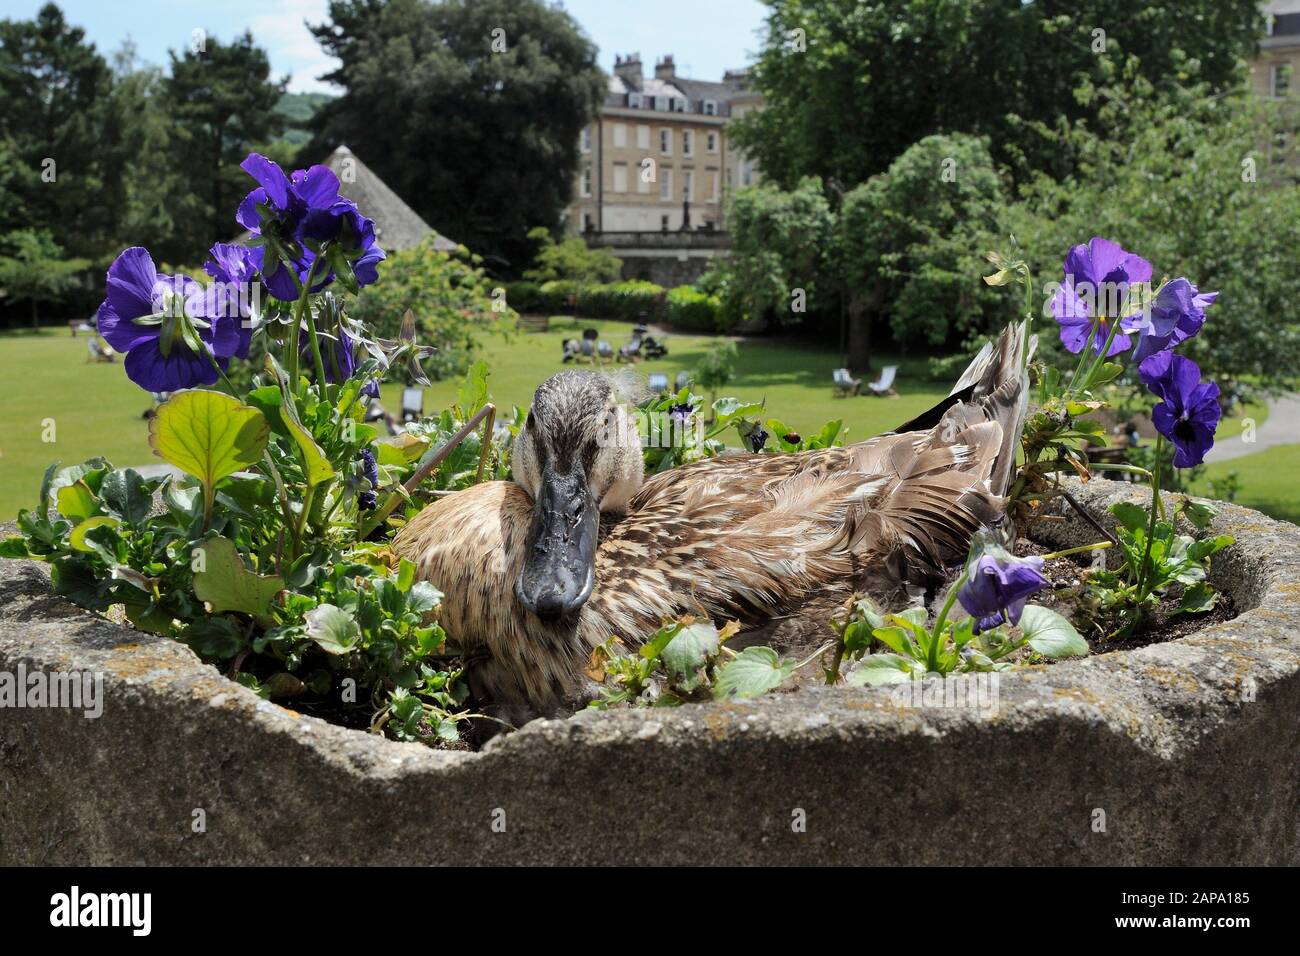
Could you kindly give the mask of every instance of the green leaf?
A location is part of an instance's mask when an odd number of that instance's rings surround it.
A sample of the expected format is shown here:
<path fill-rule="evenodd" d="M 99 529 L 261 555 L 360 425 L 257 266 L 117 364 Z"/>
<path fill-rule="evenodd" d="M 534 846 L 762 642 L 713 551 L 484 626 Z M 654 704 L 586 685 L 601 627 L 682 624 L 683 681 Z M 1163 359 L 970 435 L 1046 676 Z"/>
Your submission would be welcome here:
<path fill-rule="evenodd" d="M 1198 562 L 1235 543 L 1235 538 L 1230 535 L 1220 535 L 1215 537 L 1198 540 L 1191 543 L 1187 549 L 1187 556 L 1190 560 Z"/>
<path fill-rule="evenodd" d="M 442 600 L 443 594 L 433 585 L 426 581 L 418 581 L 412 585 L 407 595 L 406 604 L 407 609 L 415 613 L 423 615 L 435 609 Z"/>
<path fill-rule="evenodd" d="M 201 389 L 176 392 L 159 406 L 150 425 L 150 445 L 159 457 L 200 481 L 204 491 L 205 515 L 210 513 L 217 481 L 257 462 L 263 454 L 269 434 L 269 424 L 261 412 L 224 393 Z"/>
<path fill-rule="evenodd" d="M 663 649 L 660 656 L 665 670 L 684 691 L 694 690 L 701 682 L 699 672 L 713 655 L 717 654 L 719 646 L 718 630 L 709 622 L 697 622 L 681 629 Z"/>
<path fill-rule="evenodd" d="M 314 437 L 302 423 L 298 415 L 289 381 L 284 371 L 272 356 L 268 356 L 268 363 L 279 382 L 281 390 L 280 414 L 283 424 L 298 448 L 307 484 L 313 487 L 333 477 L 336 473 L 324 452 L 316 442 Z"/>
<path fill-rule="evenodd" d="M 907 658 L 894 653 L 881 652 L 867 655 L 860 661 L 855 669 L 846 676 L 846 683 L 851 686 L 876 686 L 910 681 L 912 662 Z"/>
<path fill-rule="evenodd" d="M 321 604 L 307 613 L 305 617 L 307 636 L 328 653 L 338 655 L 350 652 L 361 636 L 361 631 L 354 617 L 336 606 L 329 604 Z"/>
<path fill-rule="evenodd" d="M 136 471 L 128 468 L 115 470 L 106 475 L 101 486 L 100 496 L 103 503 L 109 511 L 129 524 L 138 524 L 148 517 L 153 505 L 153 495 L 146 480 Z"/>
<path fill-rule="evenodd" d="M 1212 610 L 1217 603 L 1218 593 L 1208 584 L 1201 582 L 1184 589 L 1177 613 L 1203 613 Z"/>
<path fill-rule="evenodd" d="M 1217 514 L 1217 510 L 1207 502 L 1188 498 L 1184 501 L 1179 510 L 1194 527 L 1204 530 Z"/>
<path fill-rule="evenodd" d="M 1025 606 L 1019 626 L 1029 646 L 1035 651 L 1048 657 L 1057 658 L 1088 655 L 1089 645 L 1068 620 L 1055 612 L 1037 605 Z"/>
<path fill-rule="evenodd" d="M 771 647 L 753 646 L 744 649 L 737 657 L 730 661 L 719 670 L 713 696 L 718 700 L 736 697 L 746 698 L 759 696 L 777 687 L 794 673 L 796 662 L 789 660 L 779 660 L 775 651 Z"/>
<path fill-rule="evenodd" d="M 84 481 L 78 480 L 77 482 L 57 489 L 55 493 L 58 513 L 74 522 L 82 522 L 100 513 L 99 505 L 93 493 Z"/>
<path fill-rule="evenodd" d="M 1109 510 L 1114 515 L 1121 526 L 1133 532 L 1144 531 L 1149 523 L 1150 518 L 1149 513 L 1146 509 L 1129 502 L 1122 502 L 1111 506 Z"/>
<path fill-rule="evenodd" d="M 267 609 L 269 604 L 284 587 L 284 581 L 277 575 L 260 575 L 248 570 L 233 541 L 223 537 L 212 537 L 200 543 L 196 549 L 202 551 L 202 570 L 196 570 L 193 577 L 193 589 L 196 596 L 207 604 L 212 615 L 232 611 L 250 614 L 263 623 L 268 622 Z"/>
<path fill-rule="evenodd" d="M 108 516 L 96 516 L 82 521 L 74 528 L 69 537 L 69 545 L 75 550 L 83 552 L 93 552 L 98 550 L 86 541 L 86 534 L 94 528 L 108 526 L 116 526 L 121 523 L 115 518 Z"/>
<path fill-rule="evenodd" d="M 471 365 L 458 389 L 457 403 L 463 415 L 469 418 L 479 411 L 487 401 L 488 397 L 487 379 L 489 374 L 487 365 L 483 360 L 478 360 Z"/>
<path fill-rule="evenodd" d="M 25 539 L 20 536 L 12 536 L 0 540 L 0 558 L 23 559 L 31 557 Z"/>

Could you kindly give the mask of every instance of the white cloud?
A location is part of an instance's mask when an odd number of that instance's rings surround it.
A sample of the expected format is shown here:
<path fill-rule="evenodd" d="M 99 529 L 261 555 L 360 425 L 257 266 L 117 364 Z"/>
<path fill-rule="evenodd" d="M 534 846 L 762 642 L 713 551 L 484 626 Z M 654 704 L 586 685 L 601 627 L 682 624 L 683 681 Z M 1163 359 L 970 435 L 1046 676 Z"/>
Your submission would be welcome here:
<path fill-rule="evenodd" d="M 328 0 L 280 0 L 275 5 L 275 12 L 264 13 L 256 17 L 249 26 L 257 43 L 267 49 L 276 78 L 289 71 L 292 75 L 289 86 L 290 92 L 339 92 L 334 86 L 318 81 L 317 77 L 336 68 L 339 61 L 326 55 L 307 28 L 306 23 L 318 24 L 327 21 Z"/>

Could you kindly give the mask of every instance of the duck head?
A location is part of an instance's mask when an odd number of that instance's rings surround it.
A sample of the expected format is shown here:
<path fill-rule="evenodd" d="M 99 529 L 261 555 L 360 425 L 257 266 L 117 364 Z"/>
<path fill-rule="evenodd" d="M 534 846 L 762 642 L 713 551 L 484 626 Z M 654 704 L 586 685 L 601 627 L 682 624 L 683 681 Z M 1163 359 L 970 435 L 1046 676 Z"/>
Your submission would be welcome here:
<path fill-rule="evenodd" d="M 513 446 L 513 476 L 533 500 L 533 511 L 523 567 L 514 587 L 516 595 L 525 608 L 544 620 L 556 620 L 577 612 L 590 596 L 595 583 L 595 556 L 602 513 L 623 512 L 643 479 L 643 458 L 636 426 L 615 380 L 598 372 L 571 370 L 553 376 L 538 387 L 530 413 Z"/>

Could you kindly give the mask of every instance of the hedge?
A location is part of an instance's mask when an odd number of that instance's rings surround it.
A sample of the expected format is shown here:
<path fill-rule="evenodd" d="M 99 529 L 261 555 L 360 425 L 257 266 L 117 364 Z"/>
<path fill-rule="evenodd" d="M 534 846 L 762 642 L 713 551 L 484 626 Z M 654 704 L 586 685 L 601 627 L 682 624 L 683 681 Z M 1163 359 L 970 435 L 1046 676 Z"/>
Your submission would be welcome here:
<path fill-rule="evenodd" d="M 542 283 L 523 281 L 511 283 L 507 288 L 507 304 L 516 311 L 543 314 L 575 314 L 570 298 L 576 304 L 576 315 L 591 318 L 662 321 L 687 330 L 709 333 L 721 331 L 725 326 L 722 304 L 718 297 L 685 285 L 668 290 L 654 283 L 640 280 L 631 280 L 605 284 L 583 284 L 568 280 L 553 280 Z"/>

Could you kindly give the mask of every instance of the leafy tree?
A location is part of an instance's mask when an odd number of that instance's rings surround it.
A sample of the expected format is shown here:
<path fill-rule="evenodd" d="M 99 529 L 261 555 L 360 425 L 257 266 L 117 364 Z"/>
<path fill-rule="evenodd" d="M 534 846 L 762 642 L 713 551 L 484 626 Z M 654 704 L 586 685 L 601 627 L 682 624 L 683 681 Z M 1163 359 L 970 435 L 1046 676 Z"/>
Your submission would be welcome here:
<path fill-rule="evenodd" d="M 1067 174 L 1065 159 L 1040 138 L 1037 126 L 1093 116 L 1098 104 L 1074 97 L 1083 82 L 1103 83 L 1114 71 L 1142 76 L 1163 92 L 1197 77 L 1217 91 L 1232 86 L 1240 77 L 1239 58 L 1252 54 L 1263 27 L 1257 0 L 1181 0 L 1177 3 L 1133 3 L 1126 0 L 890 0 L 866 4 L 857 0 L 764 0 L 770 8 L 766 41 L 752 75 L 767 104 L 738 122 L 734 137 L 762 166 L 765 176 L 791 188 L 802 177 L 814 174 L 850 187 L 885 169 L 908 145 L 933 132 L 963 132 L 988 135 L 1019 174 L 1032 167 Z"/>
<path fill-rule="evenodd" d="M 711 418 L 713 405 L 717 400 L 717 392 L 731 382 L 735 374 L 735 364 L 738 358 L 738 349 L 734 342 L 728 340 L 720 342 L 709 349 L 699 361 L 694 371 L 694 381 L 709 393 L 709 408 Z"/>
<path fill-rule="evenodd" d="M 908 149 L 885 171 L 850 191 L 842 200 L 835 258 L 837 271 L 844 283 L 849 316 L 849 363 L 859 371 L 867 370 L 872 329 L 887 315 L 895 342 L 943 346 L 955 337 L 983 331 L 1002 305 L 998 296 L 977 280 L 984 262 L 979 254 L 982 234 L 995 229 L 1006 195 L 985 139 L 960 134 L 927 136 Z"/>
<path fill-rule="evenodd" d="M 1156 99 L 1142 83 L 1097 92 L 1106 135 L 1098 136 L 1080 124 L 1058 134 L 1057 145 L 1078 157 L 1080 176 L 1061 182 L 1039 175 L 1004 213 L 1001 234 L 987 236 L 988 247 L 1005 249 L 1009 232 L 1043 288 L 1039 309 L 1045 309 L 1070 247 L 1095 235 L 1104 235 L 1152 262 L 1154 278 L 1186 276 L 1205 291 L 1221 291 L 1200 334 L 1181 349 L 1226 388 L 1256 383 L 1267 388 L 1286 387 L 1300 377 L 1300 323 L 1294 316 L 1295 250 L 1300 247 L 1300 187 L 1296 186 L 1295 106 L 1266 102 L 1248 95 L 1224 98 L 1202 89 Z M 1039 325 L 1046 356 L 1051 361 L 1057 335 Z"/>
<path fill-rule="evenodd" d="M 0 227 L 10 229 L 34 226 L 57 228 L 66 245 L 77 254 L 98 253 L 111 235 L 114 214 L 114 183 L 121 171 L 113 169 L 113 131 L 102 106 L 110 90 L 111 76 L 106 62 L 86 40 L 84 30 L 70 26 L 57 6 L 49 2 L 30 21 L 0 20 L 0 141 L 21 170 L 3 174 L 18 193 L 0 200 Z"/>
<path fill-rule="evenodd" d="M 340 69 L 325 77 L 345 90 L 319 112 L 315 150 L 322 153 L 346 142 L 407 202 L 440 231 L 517 271 L 533 254 L 527 231 L 536 225 L 556 226 L 570 197 L 578 159 L 578 138 L 604 93 L 605 81 L 596 64 L 596 49 L 565 10 L 535 0 L 391 0 L 331 0 L 328 22 L 311 28 L 324 49 L 341 61 Z"/>
<path fill-rule="evenodd" d="M 714 285 L 732 319 L 743 316 L 753 317 L 774 316 L 779 322 L 797 324 L 807 311 L 831 309 L 837 291 L 827 269 L 827 256 L 834 240 L 834 216 L 820 180 L 810 176 L 788 191 L 767 182 L 735 192 L 729 200 L 727 222 L 734 242 L 731 259 L 720 267 L 727 275 Z"/>
<path fill-rule="evenodd" d="M 199 184 L 206 184 L 207 222 L 198 221 L 188 241 L 202 250 L 211 235 L 228 236 L 237 231 L 233 216 L 236 203 L 250 189 L 250 182 L 238 166 L 251 148 L 279 134 L 285 122 L 277 107 L 288 80 L 273 81 L 266 52 L 255 44 L 251 33 L 247 32 L 227 44 L 208 34 L 202 49 L 187 48 L 181 54 L 171 51 L 171 75 L 165 80 L 168 113 L 176 126 L 178 140 L 169 147 L 185 160 L 184 174 L 193 189 Z"/>
<path fill-rule="evenodd" d="M 403 314 L 410 308 L 416 319 L 419 344 L 436 346 L 439 351 L 421 363 L 429 377 L 437 379 L 459 375 L 467 369 L 478 346 L 479 335 L 499 321 L 512 328 L 515 313 L 507 308 L 497 307 L 479 258 L 463 248 L 455 254 L 438 250 L 428 238 L 417 247 L 392 253 L 379 266 L 381 280 L 365 288 L 357 301 L 353 315 L 382 337 L 397 339 Z"/>
<path fill-rule="evenodd" d="M 39 308 L 41 304 L 58 301 L 77 285 L 78 275 L 90 266 L 88 260 L 67 257 L 48 232 L 27 229 L 8 233 L 0 247 L 0 299 L 29 303 L 33 328 L 39 328 Z"/>
<path fill-rule="evenodd" d="M 546 227 L 536 227 L 528 232 L 528 238 L 539 244 L 533 267 L 524 271 L 523 278 L 530 281 L 543 282 L 554 280 L 571 280 L 584 283 L 612 282 L 620 277 L 623 262 L 607 250 L 589 248 L 583 239 L 576 237 L 565 238 L 557 244 Z"/>

